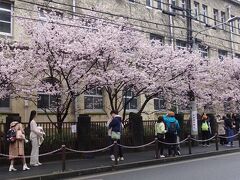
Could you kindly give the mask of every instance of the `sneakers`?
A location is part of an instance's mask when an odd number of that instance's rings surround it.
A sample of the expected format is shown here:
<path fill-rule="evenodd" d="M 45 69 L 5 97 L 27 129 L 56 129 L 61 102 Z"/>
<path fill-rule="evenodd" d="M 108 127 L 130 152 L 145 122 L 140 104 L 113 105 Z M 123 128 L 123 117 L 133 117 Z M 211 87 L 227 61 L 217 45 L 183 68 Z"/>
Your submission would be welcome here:
<path fill-rule="evenodd" d="M 124 161 L 124 157 L 120 157 L 120 160 L 123 161 Z"/>
<path fill-rule="evenodd" d="M 165 158 L 165 156 L 164 155 L 160 155 L 160 158 Z"/>

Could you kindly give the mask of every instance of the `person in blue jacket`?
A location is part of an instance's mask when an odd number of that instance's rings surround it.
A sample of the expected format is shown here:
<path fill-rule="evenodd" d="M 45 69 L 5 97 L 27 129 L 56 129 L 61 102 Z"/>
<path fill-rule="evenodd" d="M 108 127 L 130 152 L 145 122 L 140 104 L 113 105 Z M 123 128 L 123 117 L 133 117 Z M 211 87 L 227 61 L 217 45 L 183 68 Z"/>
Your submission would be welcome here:
<path fill-rule="evenodd" d="M 177 143 L 177 135 L 180 130 L 179 122 L 178 121 L 175 117 L 175 113 L 171 111 L 166 114 L 168 115 L 163 116 L 164 124 L 165 122 L 167 130 L 166 134 L 165 139 L 167 143 Z M 177 149 L 177 145 L 171 144 L 169 145 L 168 146 L 168 155 L 171 156 L 171 155 L 176 156 L 178 154 Z M 172 153 L 173 150 L 173 155 Z"/>

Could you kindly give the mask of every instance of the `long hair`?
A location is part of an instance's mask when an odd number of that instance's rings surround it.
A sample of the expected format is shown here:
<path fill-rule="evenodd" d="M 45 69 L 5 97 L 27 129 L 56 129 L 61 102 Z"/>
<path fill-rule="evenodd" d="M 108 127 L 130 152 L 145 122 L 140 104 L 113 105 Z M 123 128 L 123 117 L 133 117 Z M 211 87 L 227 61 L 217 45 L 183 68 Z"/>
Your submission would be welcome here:
<path fill-rule="evenodd" d="M 28 125 L 30 128 L 30 125 L 31 121 L 35 118 L 36 114 L 36 111 L 34 110 L 32 110 L 30 114 L 30 116 Z"/>

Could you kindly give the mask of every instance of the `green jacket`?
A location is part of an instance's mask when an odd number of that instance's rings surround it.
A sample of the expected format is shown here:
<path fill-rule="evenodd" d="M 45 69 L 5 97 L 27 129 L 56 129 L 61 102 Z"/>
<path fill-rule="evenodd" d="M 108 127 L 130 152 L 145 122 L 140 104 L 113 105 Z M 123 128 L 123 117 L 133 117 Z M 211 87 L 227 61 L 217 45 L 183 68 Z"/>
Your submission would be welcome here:
<path fill-rule="evenodd" d="M 161 134 L 165 134 L 166 132 L 165 124 L 162 122 L 160 123 L 156 123 L 155 126 L 155 135 L 159 134 L 157 133 Z"/>

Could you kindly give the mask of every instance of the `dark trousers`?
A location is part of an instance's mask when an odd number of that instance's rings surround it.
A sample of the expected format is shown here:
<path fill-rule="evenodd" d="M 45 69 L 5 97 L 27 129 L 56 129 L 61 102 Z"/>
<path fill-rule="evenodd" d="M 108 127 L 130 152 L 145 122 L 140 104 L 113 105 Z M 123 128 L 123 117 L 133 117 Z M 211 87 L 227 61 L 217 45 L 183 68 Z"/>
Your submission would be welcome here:
<path fill-rule="evenodd" d="M 205 140 L 209 139 L 210 133 L 209 131 L 202 131 L 202 140 Z M 209 141 L 205 141 L 201 143 L 204 145 L 206 144 L 209 145 Z"/>
<path fill-rule="evenodd" d="M 158 142 L 158 151 L 160 151 L 160 155 L 163 155 L 164 149 L 164 144 L 162 143 L 161 142 L 165 142 L 164 135 L 162 137 L 160 136 L 157 137 L 159 141 L 162 141 L 160 142 Z"/>
<path fill-rule="evenodd" d="M 219 138 L 220 140 L 220 144 L 222 145 L 226 144 L 226 139 L 221 137 Z M 226 135 L 222 135 L 220 136 L 224 136 Z"/>
<path fill-rule="evenodd" d="M 118 146 L 118 155 L 119 157 L 123 157 L 123 154 L 121 146 Z M 111 147 L 110 152 L 111 155 L 114 155 L 114 147 L 115 146 Z M 117 141 L 118 144 L 120 144 L 120 139 L 118 140 L 116 140 L 111 139 L 111 144 L 115 143 L 113 142 L 116 141 Z"/>
<path fill-rule="evenodd" d="M 177 141 L 177 135 L 173 133 L 166 133 L 166 142 L 169 143 L 176 143 Z M 173 152 L 174 157 L 177 153 L 177 145 L 168 145 L 168 155 L 171 156 L 172 154 L 172 150 Z"/>

